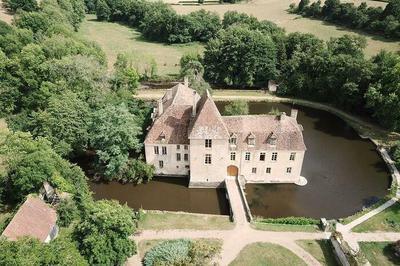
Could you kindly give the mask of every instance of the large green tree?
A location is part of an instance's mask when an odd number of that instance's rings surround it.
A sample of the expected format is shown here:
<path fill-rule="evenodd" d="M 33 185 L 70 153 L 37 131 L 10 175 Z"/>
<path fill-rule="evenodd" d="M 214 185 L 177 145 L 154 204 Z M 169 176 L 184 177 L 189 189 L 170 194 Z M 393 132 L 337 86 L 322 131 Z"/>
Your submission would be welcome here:
<path fill-rule="evenodd" d="M 82 218 L 82 222 L 77 226 L 75 234 L 78 241 L 81 252 L 91 265 L 122 265 L 126 260 L 130 256 L 134 253 L 136 249 L 134 241 L 129 238 L 134 232 L 134 216 L 132 210 L 126 206 L 121 206 L 118 202 L 114 201 L 101 200 L 94 203 L 88 207 L 85 214 Z"/>
<path fill-rule="evenodd" d="M 138 123 L 138 118 L 129 112 L 129 110 L 125 104 L 114 105 L 108 104 L 94 113 L 90 128 L 90 147 L 96 151 L 97 157 L 97 162 L 99 167 L 104 167 L 104 173 L 106 178 L 111 179 L 120 173 L 121 170 L 125 167 L 129 157 L 129 152 L 140 151 L 141 145 L 139 138 L 142 133 L 142 130 Z"/>
<path fill-rule="evenodd" d="M 204 54 L 205 78 L 211 82 L 237 86 L 263 85 L 270 79 L 274 79 L 277 74 L 276 66 L 277 60 L 277 54 L 275 45 L 271 37 L 258 31 L 251 30 L 246 27 L 236 26 L 232 26 L 225 30 L 221 30 L 216 38 L 211 40 L 207 45 Z"/>

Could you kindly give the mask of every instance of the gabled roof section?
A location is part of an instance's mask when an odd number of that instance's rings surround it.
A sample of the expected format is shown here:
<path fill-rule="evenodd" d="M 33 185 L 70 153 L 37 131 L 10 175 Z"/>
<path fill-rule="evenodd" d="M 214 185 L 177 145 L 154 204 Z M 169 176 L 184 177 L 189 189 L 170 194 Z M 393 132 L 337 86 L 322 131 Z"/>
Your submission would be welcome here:
<path fill-rule="evenodd" d="M 30 196 L 22 205 L 17 212 L 2 234 L 5 237 L 10 240 L 16 240 L 19 238 L 29 236 L 27 237 L 32 237 L 44 242 L 56 224 L 57 218 L 56 211 L 39 198 Z"/>
<path fill-rule="evenodd" d="M 230 135 L 215 104 L 210 95 L 208 91 L 207 91 L 198 102 L 197 113 L 192 122 L 189 128 L 189 139 L 204 139 L 208 138 L 213 139 L 229 139 Z"/>

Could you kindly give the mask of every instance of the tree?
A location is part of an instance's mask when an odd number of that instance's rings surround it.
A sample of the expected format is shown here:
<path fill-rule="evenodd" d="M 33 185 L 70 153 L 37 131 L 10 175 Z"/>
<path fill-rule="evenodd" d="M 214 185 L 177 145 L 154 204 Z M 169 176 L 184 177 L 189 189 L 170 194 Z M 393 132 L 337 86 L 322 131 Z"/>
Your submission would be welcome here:
<path fill-rule="evenodd" d="M 4 3 L 5 7 L 10 10 L 10 11 L 15 12 L 19 9 L 26 11 L 36 11 L 38 8 L 37 1 L 35 0 L 5 0 Z"/>
<path fill-rule="evenodd" d="M 276 66 L 277 60 L 277 55 L 276 48 L 272 39 L 258 31 L 249 30 L 247 27 L 233 26 L 225 30 L 220 31 L 217 38 L 211 40 L 207 45 L 204 54 L 205 78 L 214 83 L 220 83 L 237 86 L 251 86 L 255 84 L 264 84 L 270 79 L 274 79 L 277 74 Z"/>
<path fill-rule="evenodd" d="M 70 91 L 65 91 L 60 94 L 51 96 L 49 100 L 48 107 L 44 110 L 33 113 L 33 119 L 32 121 L 33 127 L 31 131 L 34 136 L 41 136 L 47 138 L 51 142 L 54 149 L 61 155 L 69 155 L 73 152 L 80 152 L 85 150 L 88 140 L 88 129 L 91 115 L 89 107 L 87 103 L 78 98 L 77 94 Z"/>
<path fill-rule="evenodd" d="M 134 241 L 129 238 L 135 232 L 134 220 L 134 216 L 132 211 L 129 207 L 120 205 L 117 201 L 100 200 L 90 205 L 82 218 L 82 222 L 76 226 L 75 236 L 79 243 L 79 249 L 83 255 L 91 265 L 122 265 L 126 260 L 130 256 L 134 253 L 136 248 Z"/>
<path fill-rule="evenodd" d="M 308 0 L 301 0 L 298 6 L 297 12 L 302 13 L 306 7 L 308 7 L 310 1 Z"/>
<path fill-rule="evenodd" d="M 97 163 L 99 167 L 104 167 L 105 169 L 104 174 L 107 179 L 111 179 L 115 176 L 125 167 L 127 162 L 128 162 L 129 152 L 134 151 L 139 151 L 141 147 L 139 137 L 142 133 L 142 129 L 138 125 L 138 119 L 133 115 L 129 111 L 125 104 L 121 104 L 116 106 L 108 104 L 94 113 L 90 129 L 90 146 L 96 151 L 97 157 Z"/>
<path fill-rule="evenodd" d="M 108 21 L 110 17 L 111 13 L 111 11 L 108 5 L 105 0 L 97 0 L 96 11 L 96 15 L 98 20 L 103 21 Z"/>
<path fill-rule="evenodd" d="M 75 220 L 79 217 L 79 212 L 77 207 L 75 203 L 72 199 L 63 199 L 59 204 L 57 207 L 58 220 L 57 221 L 58 225 L 65 227 L 67 227 Z"/>
<path fill-rule="evenodd" d="M 249 107 L 247 102 L 243 100 L 236 100 L 238 101 L 234 101 L 225 106 L 224 111 L 224 115 L 229 115 L 227 116 L 236 115 L 247 115 L 249 112 Z"/>
<path fill-rule="evenodd" d="M 112 83 L 112 88 L 115 90 L 127 90 L 134 94 L 139 84 L 139 76 L 136 70 L 133 66 L 132 61 L 129 61 L 128 57 L 124 54 L 118 54 L 117 59 L 114 65 L 115 71 L 114 75 L 111 81 Z"/>
<path fill-rule="evenodd" d="M 400 258 L 400 240 L 397 241 L 392 244 L 392 248 L 394 252 L 394 255 L 399 258 Z"/>

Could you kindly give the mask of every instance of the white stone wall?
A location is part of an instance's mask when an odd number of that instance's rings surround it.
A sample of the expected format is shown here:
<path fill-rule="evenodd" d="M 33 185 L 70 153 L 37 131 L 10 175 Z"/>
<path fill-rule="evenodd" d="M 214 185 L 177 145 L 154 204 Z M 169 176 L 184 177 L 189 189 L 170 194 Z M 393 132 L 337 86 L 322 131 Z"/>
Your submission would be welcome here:
<path fill-rule="evenodd" d="M 187 148 L 185 151 L 185 144 L 180 144 L 180 149 L 177 149 L 177 145 L 173 144 L 165 144 L 159 143 L 161 144 L 145 144 L 145 150 L 146 162 L 155 166 L 155 175 L 188 175 L 189 171 L 190 163 L 190 146 L 186 144 Z M 159 146 L 159 155 L 155 154 L 154 150 L 154 146 Z M 167 154 L 165 155 L 162 154 L 162 148 L 163 146 L 167 148 Z M 181 161 L 177 161 L 177 153 L 181 153 Z M 184 153 L 189 155 L 188 161 L 184 161 Z M 163 161 L 164 167 L 160 169 L 159 161 Z"/>
<path fill-rule="evenodd" d="M 247 182 L 285 183 L 296 182 L 300 178 L 304 155 L 304 151 L 274 151 L 252 150 L 246 151 L 236 151 L 236 161 L 229 161 L 228 165 L 236 165 L 239 169 L 239 175 L 243 175 Z M 260 161 L 260 153 L 265 152 L 265 161 Z M 272 160 L 272 152 L 277 152 L 277 161 Z M 246 152 L 250 152 L 250 161 L 245 160 L 245 156 Z M 290 161 L 290 154 L 295 152 L 295 157 L 294 161 Z M 287 168 L 292 167 L 291 174 L 287 173 Z M 266 173 L 266 168 L 271 168 L 271 173 Z M 256 173 L 252 173 L 252 168 L 256 168 Z M 234 152 L 233 150 L 228 153 Z"/>
<path fill-rule="evenodd" d="M 220 140 L 212 139 L 212 148 L 206 148 L 204 139 L 197 140 L 192 138 L 190 141 L 190 163 L 191 167 L 190 176 L 190 186 L 210 186 L 217 185 L 225 180 L 227 172 L 228 158 L 229 154 L 228 147 L 228 140 Z M 205 164 L 205 154 L 211 154 L 211 164 Z"/>

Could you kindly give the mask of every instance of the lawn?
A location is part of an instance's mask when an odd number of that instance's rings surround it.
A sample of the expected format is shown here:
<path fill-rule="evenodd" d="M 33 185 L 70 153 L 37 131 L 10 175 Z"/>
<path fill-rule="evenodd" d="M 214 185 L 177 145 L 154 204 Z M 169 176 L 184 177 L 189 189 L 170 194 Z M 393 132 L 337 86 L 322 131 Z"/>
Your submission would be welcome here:
<path fill-rule="evenodd" d="M 395 203 L 395 204 L 376 215 L 364 222 L 352 229 L 352 231 L 357 232 L 380 231 L 391 231 L 400 232 L 400 203 Z"/>
<path fill-rule="evenodd" d="M 339 265 L 335 259 L 331 245 L 328 240 L 298 240 L 300 241 L 296 241 L 296 243 L 308 252 L 322 264 L 322 265 L 333 266 Z"/>
<path fill-rule="evenodd" d="M 252 222 L 251 227 L 257 230 L 272 231 L 280 231 L 301 232 L 316 232 L 320 231 L 317 225 L 300 225 L 280 224 L 264 223 L 256 222 Z"/>
<path fill-rule="evenodd" d="M 249 265 L 254 266 L 263 265 L 278 266 L 306 265 L 305 262 L 292 252 L 289 250 L 279 245 L 270 243 L 255 243 L 246 246 L 239 254 L 235 260 L 229 266 L 236 266 Z"/>
<path fill-rule="evenodd" d="M 382 266 L 389 265 L 399 265 L 400 263 L 400 259 L 395 257 L 392 250 L 391 249 L 390 242 L 361 242 L 360 245 L 361 250 L 365 255 L 371 265 L 375 266 L 376 265 Z"/>
<path fill-rule="evenodd" d="M 133 58 L 137 62 L 137 66 L 141 71 L 150 65 L 152 59 L 157 63 L 158 73 L 160 76 L 174 75 L 178 74 L 180 68 L 179 63 L 181 56 L 187 53 L 201 53 L 203 50 L 203 46 L 197 43 L 170 45 L 146 41 L 141 37 L 141 33 L 130 27 L 117 23 L 103 22 L 97 21 L 95 15 L 87 15 L 86 19 L 81 26 L 78 35 L 89 40 L 96 42 L 103 50 L 106 54 L 108 59 L 108 66 L 111 70 L 119 53 L 126 53 Z"/>
<path fill-rule="evenodd" d="M 215 215 L 210 215 L 192 214 L 180 212 L 169 212 L 147 211 L 143 218 L 139 223 L 139 230 L 157 230 L 180 229 L 186 229 L 209 230 L 226 230 L 233 229 L 234 223 L 230 222 L 229 216 Z"/>
<path fill-rule="evenodd" d="M 261 20 L 269 20 L 286 29 L 288 33 L 299 31 L 305 33 L 311 33 L 324 40 L 328 40 L 332 37 L 338 37 L 347 34 L 359 34 L 365 36 L 367 39 L 368 45 L 366 49 L 366 54 L 370 56 L 374 55 L 382 49 L 393 51 L 400 50 L 399 42 L 390 41 L 373 35 L 369 35 L 359 32 L 331 24 L 318 20 L 309 19 L 293 14 L 289 14 L 287 10 L 290 4 L 294 2 L 298 4 L 299 0 L 254 0 L 248 2 L 244 1 L 240 4 L 235 4 L 194 6 L 174 5 L 173 7 L 179 14 L 186 14 L 196 10 L 204 9 L 217 12 L 221 17 L 227 11 L 235 11 L 242 12 L 253 15 Z M 349 2 L 354 2 L 357 6 L 362 2 L 367 2 L 367 5 L 374 6 L 385 6 L 386 3 L 377 1 L 349 0 Z"/>

